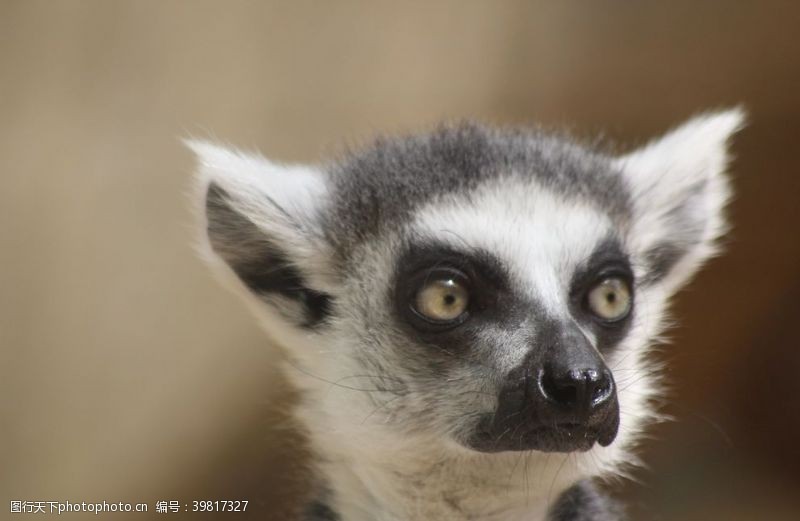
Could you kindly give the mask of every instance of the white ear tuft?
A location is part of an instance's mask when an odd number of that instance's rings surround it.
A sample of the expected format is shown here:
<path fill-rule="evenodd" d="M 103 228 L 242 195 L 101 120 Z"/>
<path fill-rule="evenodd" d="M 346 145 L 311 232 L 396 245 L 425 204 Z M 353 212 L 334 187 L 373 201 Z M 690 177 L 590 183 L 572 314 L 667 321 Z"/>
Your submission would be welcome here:
<path fill-rule="evenodd" d="M 328 187 L 325 173 L 312 167 L 296 165 L 282 165 L 271 162 L 257 154 L 248 154 L 202 141 L 186 140 L 185 144 L 199 157 L 198 183 L 205 216 L 206 238 L 211 251 L 229 266 L 247 288 L 262 299 L 280 308 L 280 312 L 298 324 L 308 325 L 321 320 L 327 301 L 319 283 L 329 252 L 323 238 L 322 217 L 327 201 Z"/>
<path fill-rule="evenodd" d="M 284 165 L 271 162 L 259 154 L 250 154 L 227 148 L 204 141 L 186 140 L 185 144 L 197 155 L 200 166 L 198 173 L 199 183 L 204 193 L 212 183 L 228 194 L 233 205 L 240 210 L 257 225 L 263 224 L 270 228 L 278 221 L 298 226 L 303 230 L 308 231 L 317 215 L 327 192 L 324 173 L 312 167 L 301 165 Z M 294 235 L 299 230 L 292 230 L 289 234 Z"/>
<path fill-rule="evenodd" d="M 712 176 L 723 170 L 727 159 L 727 142 L 732 135 L 743 127 L 745 120 L 745 115 L 741 107 L 725 111 L 701 115 L 693 118 L 679 127 L 644 147 L 618 160 L 623 169 L 631 174 L 632 188 L 642 190 L 648 190 L 651 184 L 658 181 L 661 176 L 668 175 L 675 176 L 677 181 L 692 183 L 705 176 Z"/>
<path fill-rule="evenodd" d="M 617 160 L 617 164 L 627 181 L 634 207 L 634 218 L 631 235 L 632 249 L 641 256 L 642 264 L 649 266 L 648 278 L 653 282 L 661 282 L 674 289 L 686 282 L 702 263 L 716 252 L 717 242 L 726 229 L 723 211 L 730 194 L 729 182 L 725 174 L 729 157 L 727 144 L 730 137 L 744 125 L 745 115 L 741 107 L 729 110 L 697 116 L 659 139 Z"/>

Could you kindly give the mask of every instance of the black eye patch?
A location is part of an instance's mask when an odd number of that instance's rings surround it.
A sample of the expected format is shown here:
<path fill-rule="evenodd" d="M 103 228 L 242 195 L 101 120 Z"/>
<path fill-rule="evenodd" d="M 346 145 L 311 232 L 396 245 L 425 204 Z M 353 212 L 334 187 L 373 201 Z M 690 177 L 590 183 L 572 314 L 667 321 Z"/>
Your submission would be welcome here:
<path fill-rule="evenodd" d="M 515 299 L 511 289 L 509 277 L 500 261 L 491 253 L 481 250 L 458 250 L 446 245 L 434 243 L 417 243 L 409 245 L 399 259 L 392 286 L 393 305 L 401 325 L 415 337 L 424 341 L 448 344 L 448 350 L 458 343 L 465 344 L 467 338 L 489 322 L 503 321 L 515 313 L 522 313 L 522 308 L 514 305 Z M 446 276 L 452 276 L 469 290 L 469 303 L 464 317 L 456 323 L 437 324 L 424 320 L 414 308 L 414 300 L 420 288 L 432 279 Z M 452 337 L 452 342 L 444 341 L 447 336 Z"/>
<path fill-rule="evenodd" d="M 570 284 L 570 310 L 573 316 L 581 323 L 590 327 L 597 337 L 598 348 L 602 350 L 610 349 L 622 340 L 628 332 L 635 307 L 634 303 L 635 281 L 629 258 L 622 248 L 619 241 L 614 237 L 609 237 L 598 245 L 585 262 L 581 264 L 572 277 Z M 598 284 L 607 279 L 622 279 L 629 289 L 631 297 L 631 310 L 625 318 L 612 322 L 600 320 L 588 309 L 587 302 L 588 293 Z"/>

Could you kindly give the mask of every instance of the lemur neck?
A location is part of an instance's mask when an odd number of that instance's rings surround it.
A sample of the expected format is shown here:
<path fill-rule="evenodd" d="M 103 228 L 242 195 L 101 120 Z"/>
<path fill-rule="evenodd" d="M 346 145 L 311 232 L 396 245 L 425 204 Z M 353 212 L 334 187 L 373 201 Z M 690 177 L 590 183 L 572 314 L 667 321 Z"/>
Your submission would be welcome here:
<path fill-rule="evenodd" d="M 319 469 L 329 491 L 327 503 L 342 521 L 461 521 L 472 520 L 501 521 L 544 520 L 548 509 L 577 476 L 569 463 L 568 456 L 563 454 L 509 453 L 491 455 L 471 454 L 446 448 L 400 440 L 395 443 L 370 443 L 366 440 L 338 439 L 330 432 L 325 436 L 312 436 L 320 460 Z"/>

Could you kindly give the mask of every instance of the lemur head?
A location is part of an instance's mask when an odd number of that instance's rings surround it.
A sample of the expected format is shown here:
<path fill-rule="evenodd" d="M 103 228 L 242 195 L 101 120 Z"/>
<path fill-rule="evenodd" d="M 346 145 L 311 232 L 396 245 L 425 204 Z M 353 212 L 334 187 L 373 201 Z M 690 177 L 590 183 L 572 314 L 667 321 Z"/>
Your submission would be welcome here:
<path fill-rule="evenodd" d="M 657 141 L 621 157 L 606 155 L 565 138 L 537 131 L 498 131 L 470 124 L 442 128 L 427 134 L 381 141 L 339 162 L 320 167 L 279 165 L 261 157 L 198 142 L 189 143 L 200 158 L 207 243 L 218 264 L 234 275 L 277 341 L 287 347 L 293 380 L 312 396 L 309 403 L 346 437 L 380 429 L 410 439 L 424 439 L 447 450 L 483 453 L 529 450 L 549 452 L 604 451 L 628 444 L 647 418 L 656 377 L 642 358 L 661 330 L 667 300 L 712 254 L 725 226 L 722 211 L 730 191 L 725 175 L 727 139 L 742 125 L 742 112 L 734 110 L 697 117 Z M 620 452 L 605 452 L 607 459 L 621 458 Z"/>

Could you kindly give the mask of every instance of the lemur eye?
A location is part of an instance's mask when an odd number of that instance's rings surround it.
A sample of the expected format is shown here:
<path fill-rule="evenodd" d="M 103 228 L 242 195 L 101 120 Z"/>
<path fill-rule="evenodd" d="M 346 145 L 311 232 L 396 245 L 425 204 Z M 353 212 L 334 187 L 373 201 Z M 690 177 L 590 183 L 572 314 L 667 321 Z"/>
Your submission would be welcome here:
<path fill-rule="evenodd" d="M 622 278 L 606 278 L 592 288 L 588 294 L 588 303 L 589 307 L 594 314 L 603 319 L 609 321 L 617 321 L 627 316 L 631 309 L 631 293 L 628 285 Z"/>
<path fill-rule="evenodd" d="M 425 318 L 435 322 L 450 322 L 455 320 L 465 313 L 469 299 L 467 288 L 455 279 L 456 278 L 444 278 L 429 280 L 417 292 L 414 303 L 415 310 Z"/>

